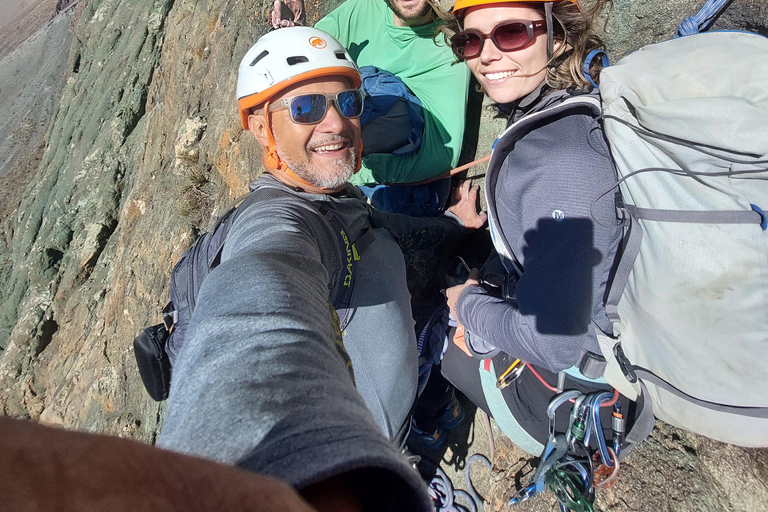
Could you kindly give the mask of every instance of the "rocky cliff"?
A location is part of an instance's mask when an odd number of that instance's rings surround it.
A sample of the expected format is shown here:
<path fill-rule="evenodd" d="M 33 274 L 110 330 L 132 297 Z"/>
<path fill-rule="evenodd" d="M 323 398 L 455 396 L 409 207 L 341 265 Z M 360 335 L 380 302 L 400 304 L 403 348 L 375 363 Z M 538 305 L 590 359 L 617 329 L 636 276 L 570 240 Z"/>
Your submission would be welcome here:
<path fill-rule="evenodd" d="M 63 55 L 65 83 L 48 120 L 44 151 L 17 208 L 0 217 L 0 409 L 6 415 L 77 429 L 131 437 L 152 443 L 162 422 L 164 408 L 151 400 L 143 389 L 132 352 L 132 339 L 144 326 L 155 322 L 168 294 L 168 276 L 173 262 L 224 207 L 241 194 L 259 169 L 260 154 L 255 143 L 241 129 L 235 106 L 236 69 L 240 59 L 256 38 L 267 31 L 270 1 L 182 0 L 82 0 L 75 8 L 71 42 L 56 48 Z M 768 502 L 768 456 L 766 450 L 746 450 L 716 443 L 660 424 L 651 440 L 631 456 L 621 484 L 601 498 L 604 509 L 616 510 L 765 510 Z M 699 10 L 700 0 L 636 2 L 617 0 L 606 28 L 609 49 L 615 57 L 643 44 L 670 37 L 680 19 Z M 720 28 L 744 28 L 767 34 L 768 7 L 763 0 L 737 0 L 717 23 Z M 329 3 L 307 2 L 310 23 L 332 7 Z M 494 493 L 500 500 L 515 481 L 497 476 Z M 511 471 L 515 465 L 501 456 L 498 467 Z M 490 143 L 483 134 L 478 153 L 487 153 Z"/>

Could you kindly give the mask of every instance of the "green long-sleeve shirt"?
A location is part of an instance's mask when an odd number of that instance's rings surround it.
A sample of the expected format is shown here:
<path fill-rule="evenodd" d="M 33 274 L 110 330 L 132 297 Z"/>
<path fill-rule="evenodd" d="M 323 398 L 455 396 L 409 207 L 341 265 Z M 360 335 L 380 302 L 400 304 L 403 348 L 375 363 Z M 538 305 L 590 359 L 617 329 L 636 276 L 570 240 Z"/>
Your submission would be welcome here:
<path fill-rule="evenodd" d="M 347 0 L 338 8 L 319 21 L 315 27 L 333 35 L 346 47 L 358 66 L 374 65 L 398 76 L 422 100 L 425 116 L 425 128 L 421 147 L 417 152 L 403 156 L 388 154 L 371 154 L 363 158 L 363 168 L 350 180 L 353 184 L 402 183 L 415 182 L 441 174 L 456 166 L 460 153 L 464 130 L 469 74 L 467 66 L 457 62 L 442 35 L 434 39 L 438 27 L 437 23 L 414 27 L 394 26 L 394 16 L 384 0 Z"/>

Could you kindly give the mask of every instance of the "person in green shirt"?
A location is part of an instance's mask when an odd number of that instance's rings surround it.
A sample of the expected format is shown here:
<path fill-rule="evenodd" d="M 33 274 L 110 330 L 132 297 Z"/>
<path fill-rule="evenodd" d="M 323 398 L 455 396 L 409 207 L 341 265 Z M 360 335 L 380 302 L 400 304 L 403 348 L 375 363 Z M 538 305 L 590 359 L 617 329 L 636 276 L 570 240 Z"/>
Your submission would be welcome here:
<path fill-rule="evenodd" d="M 330 34 L 345 46 L 359 67 L 372 65 L 390 72 L 403 81 L 422 102 L 425 123 L 421 145 L 417 151 L 406 155 L 396 155 L 389 152 L 374 152 L 364 156 L 362 169 L 349 181 L 360 186 L 377 208 L 413 215 L 438 215 L 442 210 L 450 191 L 450 180 L 446 179 L 427 184 L 414 186 L 386 185 L 415 183 L 438 176 L 455 167 L 458 162 L 464 133 L 469 76 L 466 66 L 459 66 L 442 34 L 435 38 L 440 21 L 431 3 L 426 0 L 348 0 L 317 23 L 315 27 Z M 272 23 L 277 27 L 303 23 L 303 5 L 297 0 L 276 0 Z"/>

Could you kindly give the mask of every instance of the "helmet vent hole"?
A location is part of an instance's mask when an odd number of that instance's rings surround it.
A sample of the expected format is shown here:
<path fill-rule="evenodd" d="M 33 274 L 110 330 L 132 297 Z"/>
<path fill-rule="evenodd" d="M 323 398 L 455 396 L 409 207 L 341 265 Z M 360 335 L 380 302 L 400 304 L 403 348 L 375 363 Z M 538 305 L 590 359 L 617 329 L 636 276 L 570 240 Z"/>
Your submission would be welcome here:
<path fill-rule="evenodd" d="M 307 57 L 303 56 L 296 56 L 292 57 L 288 57 L 286 60 L 288 65 L 292 66 L 301 63 L 305 63 L 309 61 Z"/>
<path fill-rule="evenodd" d="M 251 67 L 258 63 L 261 60 L 266 57 L 269 53 L 266 49 L 256 57 L 254 59 L 250 64 Z"/>
<path fill-rule="evenodd" d="M 335 55 L 337 59 L 342 60 L 347 60 L 346 56 L 344 52 L 335 52 Z"/>

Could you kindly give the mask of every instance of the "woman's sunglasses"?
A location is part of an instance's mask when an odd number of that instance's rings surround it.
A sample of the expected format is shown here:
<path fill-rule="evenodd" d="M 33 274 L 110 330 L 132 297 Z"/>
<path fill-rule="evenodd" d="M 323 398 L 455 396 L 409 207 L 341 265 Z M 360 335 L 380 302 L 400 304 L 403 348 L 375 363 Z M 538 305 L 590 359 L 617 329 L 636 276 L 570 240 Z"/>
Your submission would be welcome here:
<path fill-rule="evenodd" d="M 299 124 L 316 124 L 321 122 L 327 114 L 329 103 L 334 103 L 338 112 L 343 118 L 355 118 L 360 116 L 363 110 L 363 93 L 357 89 L 350 89 L 331 94 L 313 93 L 284 98 L 276 103 L 269 105 L 268 112 L 273 112 L 288 109 L 292 122 Z"/>
<path fill-rule="evenodd" d="M 496 25 L 488 35 L 479 31 L 471 29 L 456 33 L 449 41 L 455 55 L 461 60 L 476 58 L 481 54 L 486 39 L 490 39 L 500 51 L 513 51 L 521 49 L 528 45 L 536 36 L 537 32 L 546 31 L 546 22 L 542 20 L 533 21 L 529 20 L 509 20 Z"/>

